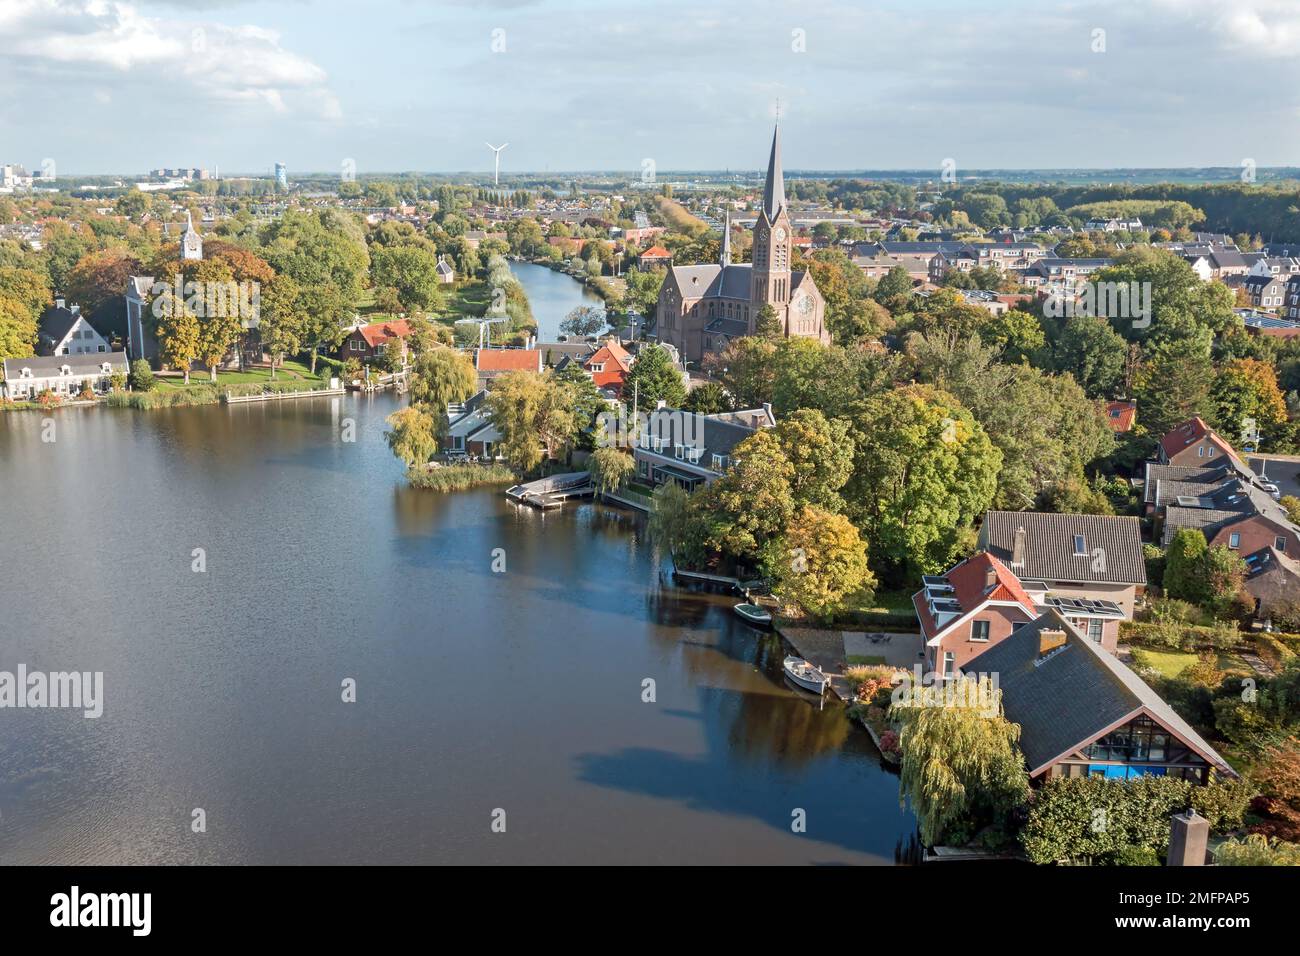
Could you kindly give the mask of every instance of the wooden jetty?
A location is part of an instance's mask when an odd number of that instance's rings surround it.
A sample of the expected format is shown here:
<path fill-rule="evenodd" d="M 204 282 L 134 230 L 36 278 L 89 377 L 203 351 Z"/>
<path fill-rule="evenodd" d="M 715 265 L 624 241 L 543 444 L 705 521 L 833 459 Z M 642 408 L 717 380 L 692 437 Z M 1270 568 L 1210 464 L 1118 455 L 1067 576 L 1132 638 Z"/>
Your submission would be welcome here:
<path fill-rule="evenodd" d="M 326 388 L 292 391 L 266 391 L 250 395 L 234 395 L 227 391 L 222 400 L 227 404 L 239 404 L 271 401 L 290 400 L 303 398 L 342 395 L 346 394 L 346 389 L 342 387 L 336 388 Z"/>
<path fill-rule="evenodd" d="M 514 503 L 525 504 L 544 510 L 561 507 L 566 500 L 591 496 L 594 492 L 589 472 L 580 472 L 560 474 L 512 486 L 504 493 Z"/>

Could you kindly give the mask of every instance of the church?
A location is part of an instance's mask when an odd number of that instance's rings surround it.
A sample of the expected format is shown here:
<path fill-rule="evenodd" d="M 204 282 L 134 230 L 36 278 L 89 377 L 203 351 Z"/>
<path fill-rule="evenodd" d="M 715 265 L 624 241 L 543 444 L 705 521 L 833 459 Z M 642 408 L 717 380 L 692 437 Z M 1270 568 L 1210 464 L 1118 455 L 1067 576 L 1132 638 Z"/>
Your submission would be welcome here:
<path fill-rule="evenodd" d="M 825 301 L 808 271 L 791 271 L 792 231 L 785 195 L 781 158 L 780 127 L 775 128 L 761 205 L 753 231 L 752 264 L 732 264 L 729 219 L 725 225 L 719 263 L 671 267 L 661 288 L 655 314 L 657 338 L 677 349 L 683 362 L 700 363 L 706 356 L 723 350 L 731 339 L 755 334 L 759 310 L 766 304 L 773 307 L 786 337 L 811 337 L 829 345 L 830 335 L 825 324 Z"/>

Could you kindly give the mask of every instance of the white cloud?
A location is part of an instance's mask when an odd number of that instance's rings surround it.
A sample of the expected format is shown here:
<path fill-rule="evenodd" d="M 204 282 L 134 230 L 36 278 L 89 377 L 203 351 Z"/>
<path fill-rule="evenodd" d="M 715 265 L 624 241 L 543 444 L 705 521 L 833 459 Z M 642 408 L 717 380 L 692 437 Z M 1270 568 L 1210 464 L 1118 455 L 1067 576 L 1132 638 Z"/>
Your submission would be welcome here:
<path fill-rule="evenodd" d="M 180 78 L 189 83 L 193 91 L 219 101 L 260 103 L 275 113 L 300 112 L 322 119 L 338 119 L 340 112 L 338 101 L 329 90 L 327 72 L 309 59 L 283 48 L 279 33 L 255 26 L 235 26 L 143 14 L 134 4 L 106 0 L 6 0 L 0 7 L 0 43 L 11 57 L 37 62 L 57 75 L 58 67 L 67 67 L 80 80 L 85 70 L 98 68 L 156 77 L 160 83 L 171 83 Z"/>

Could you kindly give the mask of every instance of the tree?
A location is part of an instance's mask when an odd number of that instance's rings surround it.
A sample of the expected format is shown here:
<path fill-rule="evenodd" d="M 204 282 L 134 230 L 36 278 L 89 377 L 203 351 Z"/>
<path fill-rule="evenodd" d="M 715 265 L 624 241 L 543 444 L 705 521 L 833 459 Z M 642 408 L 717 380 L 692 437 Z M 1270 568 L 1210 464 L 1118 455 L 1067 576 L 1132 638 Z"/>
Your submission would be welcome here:
<path fill-rule="evenodd" d="M 477 373 L 470 360 L 464 353 L 446 347 L 434 349 L 419 356 L 411 370 L 410 392 L 411 402 L 430 406 L 440 421 L 445 422 L 445 412 L 449 404 L 463 401 L 473 395 L 477 387 Z"/>
<path fill-rule="evenodd" d="M 1212 408 L 1211 423 L 1223 434 L 1229 436 L 1245 436 L 1252 432 L 1273 433 L 1288 420 L 1287 404 L 1279 385 L 1276 371 L 1271 364 L 1252 358 L 1240 358 L 1228 361 L 1217 373 L 1210 388 L 1209 400 Z"/>
<path fill-rule="evenodd" d="M 173 291 L 165 291 L 153 302 L 154 312 L 157 317 L 157 335 L 159 343 L 161 361 L 172 368 L 183 371 L 186 385 L 190 384 L 190 371 L 193 364 L 203 353 L 202 328 L 192 309 L 183 301 L 175 297 Z"/>
<path fill-rule="evenodd" d="M 1166 560 L 1163 586 L 1167 596 L 1200 604 L 1206 597 L 1205 583 L 1202 577 L 1204 555 L 1208 552 L 1204 532 L 1196 528 L 1184 528 L 1177 531 L 1166 550 Z"/>
<path fill-rule="evenodd" d="M 371 255 L 371 269 L 374 285 L 380 288 L 393 288 L 402 311 L 425 310 L 440 310 L 446 307 L 437 270 L 437 257 L 432 248 L 417 242 L 405 242 L 397 245 L 385 246 L 374 249 Z"/>
<path fill-rule="evenodd" d="M 874 297 L 877 302 L 894 311 L 899 300 L 905 301 L 911 297 L 913 287 L 912 280 L 906 268 L 900 265 L 892 268 L 879 282 L 874 293 Z"/>
<path fill-rule="evenodd" d="M 815 619 L 825 622 L 834 618 L 850 600 L 867 600 L 876 581 L 868 568 L 867 545 L 851 522 L 843 516 L 812 505 L 804 505 L 793 516 L 781 536 L 768 544 L 764 556 L 764 568 L 773 580 L 780 599 L 801 609 Z"/>
<path fill-rule="evenodd" d="M 668 481 L 656 488 L 652 497 L 648 525 L 649 537 L 660 547 L 670 552 L 680 552 L 689 539 L 693 521 L 690 505 L 690 494 L 674 482 Z"/>
<path fill-rule="evenodd" d="M 705 382 L 690 391 L 684 404 L 684 409 L 701 415 L 708 415 L 720 413 L 731 408 L 727 392 L 719 382 Z"/>
<path fill-rule="evenodd" d="M 135 391 L 146 392 L 152 390 L 156 384 L 153 372 L 148 362 L 143 359 L 135 359 L 130 363 L 129 382 L 131 389 Z"/>
<path fill-rule="evenodd" d="M 759 309 L 755 317 L 755 335 L 761 338 L 775 341 L 784 337 L 785 329 L 775 308 L 769 303 L 764 303 Z"/>
<path fill-rule="evenodd" d="M 17 299 L 0 293 L 0 359 L 29 357 L 33 354 L 38 332 L 37 322 L 23 304 Z"/>
<path fill-rule="evenodd" d="M 554 378 L 554 374 L 514 371 L 498 377 L 485 402 L 494 427 L 502 436 L 496 448 L 520 472 L 531 472 L 546 460 L 558 458 L 571 447 L 577 434 L 578 424 L 571 400 L 571 392 Z"/>
<path fill-rule="evenodd" d="M 1208 334 L 1201 333 L 1182 340 L 1159 341 L 1143 349 L 1143 357 L 1135 379 L 1135 398 L 1141 411 L 1142 421 L 1150 434 L 1162 435 L 1183 421 L 1208 410 L 1210 388 L 1214 375 L 1210 354 L 1210 340 Z"/>
<path fill-rule="evenodd" d="M 1115 332 L 1104 318 L 1086 315 L 1074 315 L 1069 318 L 1054 338 L 1051 348 L 1051 363 L 1056 371 L 1070 373 L 1090 398 L 1114 397 L 1123 379 L 1127 354 L 1127 347 L 1122 337 Z"/>
<path fill-rule="evenodd" d="M 635 472 L 635 464 L 631 456 L 612 446 L 596 448 L 589 458 L 588 465 L 593 485 L 598 495 L 603 496 L 617 490 Z"/>
<path fill-rule="evenodd" d="M 271 357 L 271 379 L 275 378 L 277 365 L 283 361 L 284 355 L 296 353 L 302 348 L 309 317 L 300 311 L 299 305 L 301 298 L 297 283 L 289 276 L 280 276 L 271 282 L 261 294 L 259 330 L 262 345 Z"/>
<path fill-rule="evenodd" d="M 652 315 L 656 310 L 660 289 L 666 275 L 666 269 L 657 268 L 646 271 L 636 270 L 629 271 L 626 275 L 627 289 L 624 296 L 627 307 L 644 316 Z"/>
<path fill-rule="evenodd" d="M 624 382 L 622 393 L 625 397 L 637 396 L 637 408 L 642 411 L 652 411 L 661 399 L 669 408 L 680 408 L 686 397 L 686 389 L 682 379 L 682 374 L 676 367 L 668 350 L 659 345 L 647 344 L 638 353 Z"/>
<path fill-rule="evenodd" d="M 775 378 L 772 362 L 778 348 L 770 341 L 756 337 L 741 337 L 730 341 L 722 351 L 711 356 L 707 361 L 707 368 L 721 383 L 737 408 L 757 407 L 763 403 L 772 401 Z"/>
<path fill-rule="evenodd" d="M 949 567 L 955 554 L 968 544 L 962 533 L 992 503 L 1002 456 L 972 415 L 950 395 L 926 386 L 901 386 L 854 405 L 849 410 L 850 433 L 854 441 L 854 474 L 843 490 L 847 512 L 872 544 L 877 567 L 890 569 L 901 579 Z"/>
<path fill-rule="evenodd" d="M 762 430 L 747 438 L 732 450 L 732 467 L 720 478 L 698 494 L 709 515 L 708 541 L 713 549 L 741 560 L 757 560 L 767 542 L 784 531 L 794 511 L 790 482 L 795 473 L 777 438 L 768 430 Z"/>
<path fill-rule="evenodd" d="M 569 312 L 559 325 L 559 331 L 569 337 L 582 339 L 597 334 L 607 326 L 607 319 L 605 310 L 597 306 L 577 306 Z"/>
<path fill-rule="evenodd" d="M 412 405 L 388 416 L 386 421 L 390 428 L 385 433 L 385 439 L 392 452 L 407 465 L 408 469 L 426 464 L 439 449 L 439 439 L 435 413 L 426 406 Z"/>
<path fill-rule="evenodd" d="M 850 435 L 848 423 L 839 419 L 828 419 L 820 410 L 802 409 L 778 422 L 773 432 L 792 470 L 790 481 L 793 500 L 798 504 L 816 506 L 827 511 L 838 512 L 844 506 L 840 491 L 852 476 L 855 445 Z"/>
<path fill-rule="evenodd" d="M 957 835 L 969 838 L 984 824 L 1004 825 L 1009 814 L 1028 797 L 1028 780 L 1018 742 L 1021 729 L 1001 716 L 1000 693 L 986 682 L 964 677 L 951 695 L 956 706 L 890 706 L 890 719 L 901 722 L 899 744 L 902 754 L 899 801 L 907 800 L 916 814 L 923 842 L 929 847 Z"/>
<path fill-rule="evenodd" d="M 1030 361 L 1044 347 L 1046 340 L 1045 332 L 1037 315 L 1018 309 L 1011 309 L 1000 315 L 992 316 L 979 331 L 980 340 L 1001 350 L 1001 361 L 1017 363 Z"/>
<path fill-rule="evenodd" d="M 209 370 L 211 383 L 217 382 L 217 368 L 226 357 L 233 346 L 237 345 L 244 328 L 236 308 L 219 308 L 205 311 L 199 322 L 200 333 L 199 340 L 199 357 Z"/>
<path fill-rule="evenodd" d="M 69 273 L 66 291 L 68 300 L 80 304 L 84 313 L 89 314 L 111 298 L 121 297 L 129 276 L 140 274 L 141 262 L 120 249 L 92 251 L 76 263 Z"/>

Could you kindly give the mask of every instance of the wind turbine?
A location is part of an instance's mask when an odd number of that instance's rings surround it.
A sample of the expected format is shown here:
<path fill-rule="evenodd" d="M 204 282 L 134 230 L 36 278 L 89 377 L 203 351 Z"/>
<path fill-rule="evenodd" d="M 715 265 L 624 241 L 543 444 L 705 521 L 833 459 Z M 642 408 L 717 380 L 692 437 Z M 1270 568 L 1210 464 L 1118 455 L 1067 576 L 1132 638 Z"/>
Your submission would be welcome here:
<path fill-rule="evenodd" d="M 493 146 L 489 143 L 485 143 L 494 153 L 495 164 L 494 173 L 494 186 L 499 185 L 499 176 L 500 152 L 510 144 L 507 143 L 498 146 Z"/>

